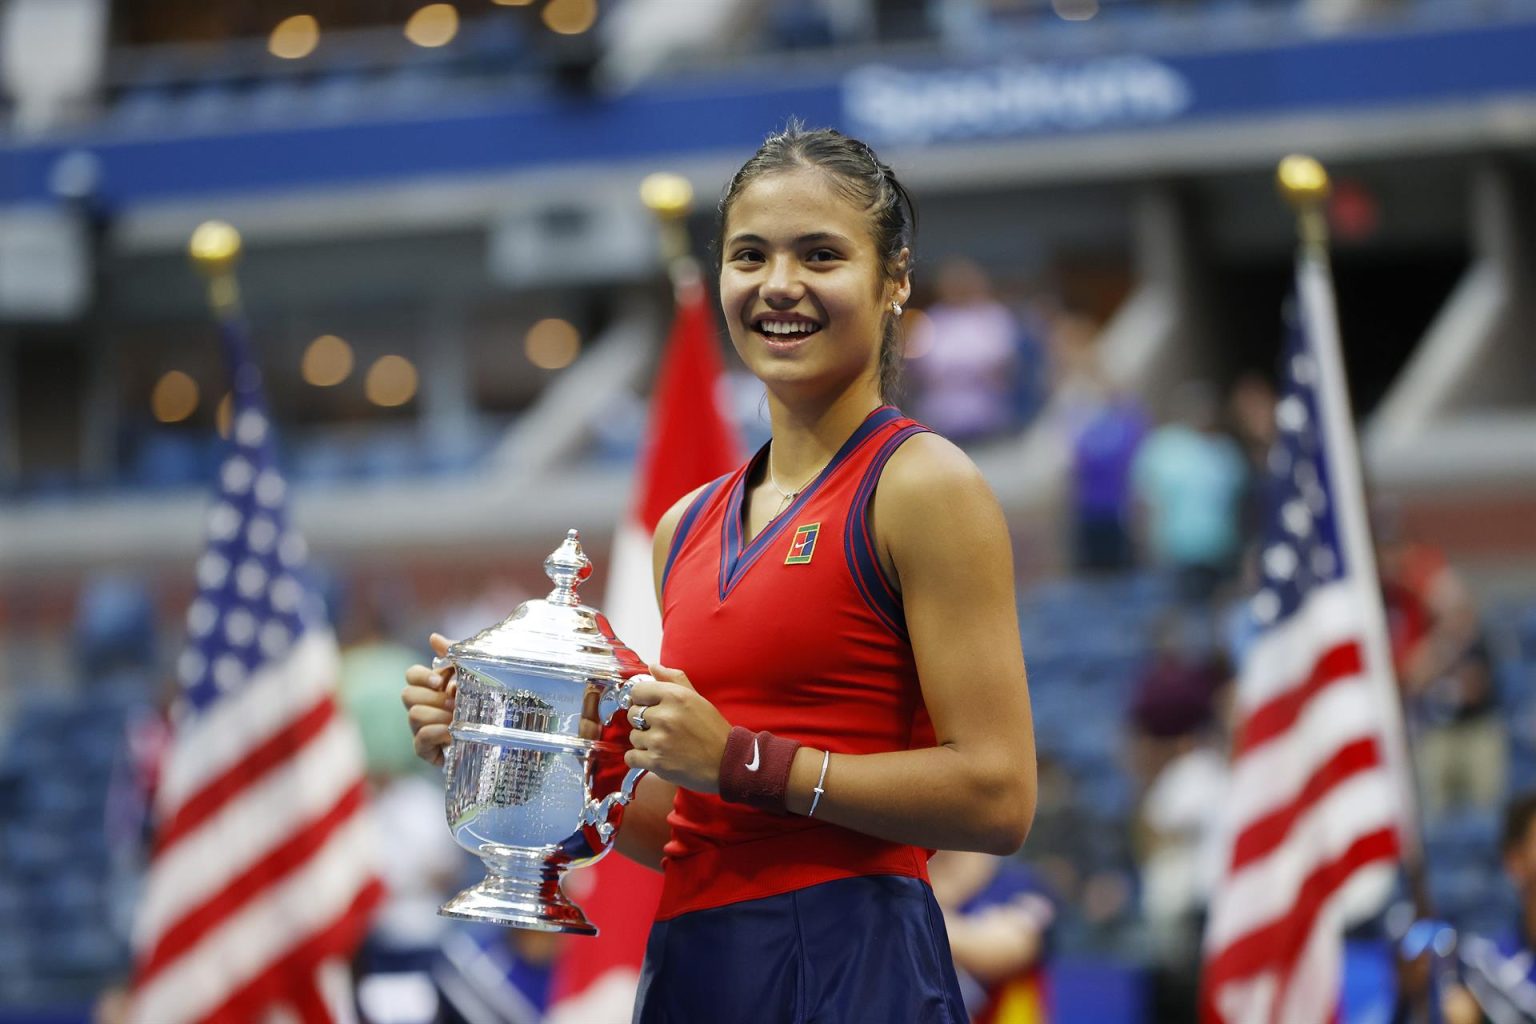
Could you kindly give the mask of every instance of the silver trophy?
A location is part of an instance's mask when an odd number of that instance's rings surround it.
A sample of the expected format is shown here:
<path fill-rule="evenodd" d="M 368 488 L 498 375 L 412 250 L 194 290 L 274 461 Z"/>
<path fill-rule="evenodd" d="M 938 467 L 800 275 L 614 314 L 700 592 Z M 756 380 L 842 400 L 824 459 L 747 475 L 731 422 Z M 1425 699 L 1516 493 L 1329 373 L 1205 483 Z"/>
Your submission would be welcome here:
<path fill-rule="evenodd" d="M 593 935 L 597 932 L 580 908 L 563 893 L 560 880 L 567 869 L 592 864 L 609 851 L 623 812 L 644 772 L 624 766 L 630 726 L 626 715 L 633 680 L 649 679 L 638 656 L 615 637 L 605 615 L 580 603 L 575 590 L 592 572 L 574 529 L 543 565 L 555 588 L 546 599 L 525 601 L 504 621 L 452 646 L 433 668 L 454 667 L 458 693 L 445 762 L 447 820 L 455 841 L 484 862 L 487 878 L 450 899 L 438 912 L 445 916 L 546 931 Z"/>

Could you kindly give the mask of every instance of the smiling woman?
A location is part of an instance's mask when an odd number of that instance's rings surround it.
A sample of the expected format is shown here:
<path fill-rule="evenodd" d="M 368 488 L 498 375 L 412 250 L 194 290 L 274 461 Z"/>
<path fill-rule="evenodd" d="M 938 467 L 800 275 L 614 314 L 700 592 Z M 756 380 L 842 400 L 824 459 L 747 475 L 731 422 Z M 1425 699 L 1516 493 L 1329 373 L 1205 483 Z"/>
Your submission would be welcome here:
<path fill-rule="evenodd" d="M 664 871 L 663 897 L 650 938 L 635 1018 L 639 1022 L 739 1020 L 966 1020 L 939 911 L 927 880 L 927 852 L 935 847 L 1012 853 L 1027 835 L 1035 800 L 1034 744 L 1015 607 L 1010 542 L 997 502 L 965 454 L 891 406 L 899 357 L 899 317 L 911 287 L 913 207 L 905 192 L 868 146 L 832 131 L 792 128 L 770 138 L 732 180 L 720 205 L 719 286 L 725 321 L 737 353 L 766 387 L 773 437 L 747 464 L 680 500 L 658 526 L 653 552 L 664 630 L 661 661 L 633 691 L 630 765 L 650 770 L 618 836 L 621 852 Z M 452 710 L 452 684 L 423 665 L 408 672 L 405 698 L 420 755 L 439 760 Z"/>

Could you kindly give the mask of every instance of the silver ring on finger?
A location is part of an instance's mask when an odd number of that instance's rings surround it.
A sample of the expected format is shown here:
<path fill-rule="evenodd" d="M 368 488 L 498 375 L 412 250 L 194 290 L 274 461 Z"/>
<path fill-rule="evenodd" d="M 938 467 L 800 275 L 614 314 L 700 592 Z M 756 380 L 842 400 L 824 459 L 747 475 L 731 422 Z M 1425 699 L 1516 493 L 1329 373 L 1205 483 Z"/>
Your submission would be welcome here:
<path fill-rule="evenodd" d="M 641 706 L 635 710 L 631 716 L 631 721 L 633 726 L 636 730 L 643 731 L 647 730 L 651 727 L 645 720 L 646 706 Z"/>

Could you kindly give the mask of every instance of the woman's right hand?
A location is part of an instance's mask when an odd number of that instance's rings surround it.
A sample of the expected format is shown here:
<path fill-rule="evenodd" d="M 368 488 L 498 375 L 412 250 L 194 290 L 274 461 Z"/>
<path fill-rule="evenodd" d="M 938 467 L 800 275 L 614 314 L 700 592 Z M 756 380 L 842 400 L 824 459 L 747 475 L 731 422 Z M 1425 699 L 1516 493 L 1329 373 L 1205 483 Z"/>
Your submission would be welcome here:
<path fill-rule="evenodd" d="M 451 664 L 438 672 L 428 665 L 417 664 L 410 667 L 405 674 L 406 685 L 401 696 L 406 709 L 417 756 L 434 765 L 441 765 L 451 737 L 449 729 L 453 714 L 457 688 Z M 429 640 L 435 654 L 441 657 L 446 655 L 449 645 L 446 637 L 433 632 Z"/>

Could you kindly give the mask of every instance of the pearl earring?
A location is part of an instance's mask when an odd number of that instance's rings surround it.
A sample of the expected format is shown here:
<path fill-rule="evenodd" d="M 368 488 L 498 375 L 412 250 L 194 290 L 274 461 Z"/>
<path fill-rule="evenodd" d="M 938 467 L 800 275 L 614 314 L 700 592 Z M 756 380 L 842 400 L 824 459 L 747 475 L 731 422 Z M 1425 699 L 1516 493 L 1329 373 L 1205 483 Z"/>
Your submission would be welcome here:
<path fill-rule="evenodd" d="M 903 312 L 903 306 L 898 302 L 892 301 L 891 306 L 893 314 L 899 318 Z"/>

